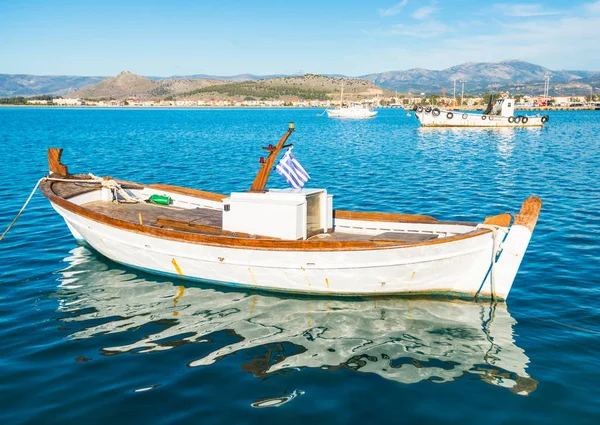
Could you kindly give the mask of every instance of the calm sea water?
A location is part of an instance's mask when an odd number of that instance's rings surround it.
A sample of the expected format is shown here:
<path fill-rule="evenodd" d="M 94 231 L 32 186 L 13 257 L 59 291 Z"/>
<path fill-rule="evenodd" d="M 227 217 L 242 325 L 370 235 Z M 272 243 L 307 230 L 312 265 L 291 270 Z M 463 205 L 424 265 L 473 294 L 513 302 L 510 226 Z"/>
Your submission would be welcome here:
<path fill-rule="evenodd" d="M 0 246 L 0 422 L 14 424 L 261 423 L 502 423 L 600 423 L 600 148 L 600 112 L 553 112 L 545 129 L 471 130 L 423 129 L 403 111 L 383 109 L 373 121 L 338 121 L 316 116 L 316 110 L 128 110 L 0 108 L 0 232 L 7 226 L 47 167 L 46 148 L 64 147 L 63 160 L 72 172 L 91 172 L 135 181 L 177 184 L 222 193 L 250 188 L 264 145 L 277 142 L 291 120 L 295 122 L 294 153 L 312 176 L 311 187 L 328 187 L 337 208 L 428 214 L 441 219 L 474 221 L 503 212 L 517 212 L 523 199 L 534 193 L 544 200 L 541 218 L 506 305 L 432 300 L 332 300 L 286 297 L 228 290 L 156 277 L 114 264 L 77 243 L 40 193 Z M 270 186 L 284 187 L 285 183 L 274 173 Z"/>

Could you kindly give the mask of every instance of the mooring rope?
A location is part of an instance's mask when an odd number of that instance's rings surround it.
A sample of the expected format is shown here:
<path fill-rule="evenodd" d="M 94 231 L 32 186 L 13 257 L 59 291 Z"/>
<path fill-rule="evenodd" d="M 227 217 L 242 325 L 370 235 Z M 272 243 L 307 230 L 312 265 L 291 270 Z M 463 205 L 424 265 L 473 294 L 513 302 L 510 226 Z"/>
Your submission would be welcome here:
<path fill-rule="evenodd" d="M 326 109 L 322 112 L 324 113 L 318 114 L 315 115 L 318 117 L 325 115 L 327 111 L 327 109 Z"/>
<path fill-rule="evenodd" d="M 488 224 L 479 224 L 478 228 L 488 229 L 492 231 L 492 243 L 493 241 L 492 256 L 491 263 L 488 272 L 476 294 L 477 297 L 482 288 L 488 275 L 490 276 L 490 286 L 491 298 L 493 301 L 497 298 L 495 292 L 495 264 L 498 260 L 498 255 L 502 250 L 500 246 L 503 241 L 497 244 L 498 233 L 497 233 L 501 226 L 492 225 Z"/>
<path fill-rule="evenodd" d="M 0 237 L 0 241 L 1 241 L 16 222 L 27 206 L 37 189 L 41 183 L 43 181 L 47 178 L 46 177 L 42 177 L 37 183 L 19 212 L 4 232 Z"/>

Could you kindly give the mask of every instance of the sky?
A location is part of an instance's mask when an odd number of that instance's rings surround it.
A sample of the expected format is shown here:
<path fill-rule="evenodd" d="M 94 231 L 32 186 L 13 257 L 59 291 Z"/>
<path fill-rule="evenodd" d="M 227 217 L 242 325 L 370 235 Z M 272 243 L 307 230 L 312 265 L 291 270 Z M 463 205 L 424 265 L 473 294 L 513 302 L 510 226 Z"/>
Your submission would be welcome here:
<path fill-rule="evenodd" d="M 148 76 L 208 74 L 212 75 L 321 73 L 357 76 L 373 73 L 414 68 L 441 69 L 465 62 L 496 62 L 507 59 L 520 59 L 553 69 L 600 70 L 600 0 L 548 0 L 536 2 L 500 2 L 476 0 L 408 0 L 374 1 L 300 0 L 192 1 L 170 0 L 119 1 L 111 0 L 0 0 L 0 73 L 11 74 L 112 76 L 124 70 Z"/>

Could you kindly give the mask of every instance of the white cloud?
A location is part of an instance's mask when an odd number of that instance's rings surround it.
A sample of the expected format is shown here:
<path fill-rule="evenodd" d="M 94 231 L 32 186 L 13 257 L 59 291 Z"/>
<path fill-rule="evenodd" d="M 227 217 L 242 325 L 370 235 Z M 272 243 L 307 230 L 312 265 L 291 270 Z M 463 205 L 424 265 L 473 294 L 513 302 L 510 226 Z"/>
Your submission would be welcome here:
<path fill-rule="evenodd" d="M 596 58 L 599 51 L 595 37 L 582 37 L 581 34 L 592 33 L 600 26 L 600 6 L 596 12 L 581 13 L 584 8 L 571 10 L 573 16 L 566 16 L 554 17 L 549 19 L 542 16 L 524 21 L 517 21 L 506 24 L 497 24 L 494 34 L 471 35 L 467 37 L 455 38 L 447 38 L 442 41 L 443 49 L 456 52 L 465 60 L 492 61 L 507 58 L 517 58 L 541 64 L 552 68 L 575 69 L 580 66 L 587 68 L 593 66 L 589 59 L 591 51 L 597 53 L 591 57 Z"/>
<path fill-rule="evenodd" d="M 379 40 L 380 48 L 374 50 L 370 69 L 405 69 L 413 67 L 422 67 L 430 69 L 441 69 L 468 61 L 481 62 L 486 61 L 495 62 L 508 58 L 516 58 L 535 63 L 554 69 L 598 69 L 597 59 L 600 55 L 600 50 L 596 37 L 582 37 L 581 34 L 595 34 L 600 26 L 600 0 L 569 7 L 559 14 L 548 15 L 549 11 L 539 10 L 537 15 L 521 19 L 482 21 L 480 15 L 463 16 L 461 21 L 440 22 L 434 19 L 409 25 L 400 24 L 364 32 L 373 36 L 389 38 L 390 42 Z M 396 37 L 410 37 L 411 40 L 398 44 Z M 519 13 L 524 14 L 523 9 L 518 9 Z"/>
<path fill-rule="evenodd" d="M 592 3 L 589 3 L 584 5 L 584 10 L 585 8 L 586 12 L 593 14 L 600 14 L 600 0 L 599 0 Z"/>
<path fill-rule="evenodd" d="M 415 19 L 419 20 L 423 20 L 428 18 L 428 17 L 435 13 L 440 9 L 432 6 L 425 6 L 418 9 L 410 15 Z"/>
<path fill-rule="evenodd" d="M 387 9 L 379 9 L 378 12 L 382 17 L 398 15 L 407 4 L 409 0 L 402 0 L 402 1 Z"/>
<path fill-rule="evenodd" d="M 558 15 L 562 12 L 555 10 L 545 10 L 541 4 L 518 4 L 502 3 L 498 3 L 493 5 L 493 11 L 500 12 L 507 16 L 518 17 L 534 17 Z"/>

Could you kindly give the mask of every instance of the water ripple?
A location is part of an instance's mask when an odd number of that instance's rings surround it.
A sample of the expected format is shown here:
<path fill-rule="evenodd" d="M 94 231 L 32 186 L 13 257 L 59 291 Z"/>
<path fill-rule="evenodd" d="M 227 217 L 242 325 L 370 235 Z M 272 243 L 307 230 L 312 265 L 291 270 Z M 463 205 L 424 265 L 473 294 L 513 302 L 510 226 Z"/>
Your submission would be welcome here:
<path fill-rule="evenodd" d="M 545 201 L 540 219 L 507 305 L 421 300 L 328 300 L 269 296 L 160 279 L 115 265 L 74 242 L 60 218 L 38 194 L 0 247 L 0 339 L 2 343 L 0 388 L 4 404 L 0 416 L 6 423 L 67 423 L 153 422 L 169 424 L 200 418 L 206 423 L 282 421 L 342 423 L 379 420 L 396 422 L 400 413 L 405 422 L 464 423 L 481 416 L 491 423 L 526 421 L 562 424 L 576 417 L 579 423 L 596 423 L 600 413 L 598 405 L 600 312 L 597 301 L 600 291 L 600 221 L 599 118 L 598 112 L 552 112 L 549 125 L 542 129 L 422 129 L 402 111 L 382 110 L 375 120 L 341 121 L 315 117 L 315 110 L 119 110 L 0 108 L 0 195 L 0 228 L 6 227 L 46 168 L 46 147 L 65 147 L 64 159 L 71 171 L 110 175 L 128 180 L 176 184 L 223 193 L 248 189 L 259 166 L 260 147 L 277 141 L 290 121 L 296 121 L 295 154 L 313 177 L 309 185 L 333 192 L 336 208 L 428 214 L 442 219 L 474 221 L 503 212 L 517 212 L 523 199 L 534 193 Z M 275 174 L 269 181 L 274 188 L 286 186 Z"/>

